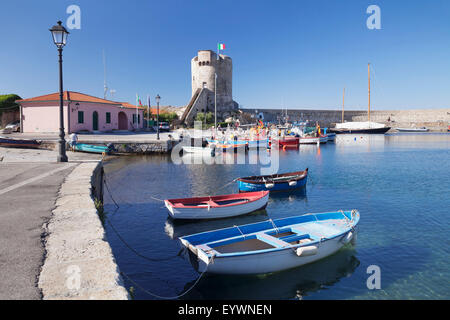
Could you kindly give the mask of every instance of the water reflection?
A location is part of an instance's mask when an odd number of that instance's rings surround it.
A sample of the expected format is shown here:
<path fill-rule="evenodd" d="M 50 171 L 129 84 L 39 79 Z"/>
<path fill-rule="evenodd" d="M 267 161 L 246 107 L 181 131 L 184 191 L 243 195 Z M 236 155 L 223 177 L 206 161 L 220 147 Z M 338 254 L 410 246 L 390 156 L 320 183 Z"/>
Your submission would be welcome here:
<path fill-rule="evenodd" d="M 289 270 L 266 275 L 248 276 L 208 275 L 187 295 L 182 298 L 187 299 L 286 299 L 300 299 L 312 293 L 333 285 L 340 281 L 341 278 L 347 277 L 354 273 L 360 262 L 356 257 L 356 253 L 352 246 L 348 246 L 329 257 L 310 264 Z M 193 285 L 194 281 L 185 284 L 183 291 L 188 289 Z"/>

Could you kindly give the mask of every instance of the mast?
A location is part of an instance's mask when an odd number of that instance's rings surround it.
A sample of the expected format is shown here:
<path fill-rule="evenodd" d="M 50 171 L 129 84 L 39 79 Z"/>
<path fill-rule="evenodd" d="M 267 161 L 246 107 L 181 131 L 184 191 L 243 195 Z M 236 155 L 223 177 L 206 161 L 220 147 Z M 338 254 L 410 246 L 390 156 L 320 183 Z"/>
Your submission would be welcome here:
<path fill-rule="evenodd" d="M 368 63 L 368 120 L 370 126 L 370 63 Z"/>
<path fill-rule="evenodd" d="M 106 68 L 105 53 L 103 48 L 102 52 L 103 58 L 104 74 L 104 97 L 105 101 L 107 97 L 107 92 L 108 88 L 106 82 Z"/>
<path fill-rule="evenodd" d="M 344 123 L 344 111 L 345 95 L 345 88 L 344 86 L 343 93 L 343 98 L 342 113 L 342 119 L 341 123 Z"/>

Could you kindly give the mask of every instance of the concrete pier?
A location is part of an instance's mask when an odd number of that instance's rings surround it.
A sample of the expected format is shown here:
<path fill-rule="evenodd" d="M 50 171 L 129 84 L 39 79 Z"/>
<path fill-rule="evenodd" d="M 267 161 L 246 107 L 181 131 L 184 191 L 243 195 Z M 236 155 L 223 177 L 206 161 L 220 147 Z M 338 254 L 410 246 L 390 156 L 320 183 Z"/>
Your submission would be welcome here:
<path fill-rule="evenodd" d="M 43 299 L 109 299 L 120 300 L 129 299 L 129 294 L 125 288 L 110 247 L 106 239 L 104 230 L 96 208 L 96 201 L 101 201 L 103 183 L 102 178 L 103 172 L 101 162 L 97 163 L 83 163 L 77 166 L 67 177 L 61 187 L 51 219 L 45 226 L 47 235 L 44 240 L 46 252 L 45 261 L 39 279 L 39 287 L 42 291 Z"/>
<path fill-rule="evenodd" d="M 70 163 L 54 163 L 57 152 L 49 150 L 0 148 L 0 244 L 0 289 L 0 299 L 129 299 L 128 292 L 124 287 L 97 211 L 96 201 L 100 203 L 102 199 L 102 166 L 99 155 L 68 152 Z"/>

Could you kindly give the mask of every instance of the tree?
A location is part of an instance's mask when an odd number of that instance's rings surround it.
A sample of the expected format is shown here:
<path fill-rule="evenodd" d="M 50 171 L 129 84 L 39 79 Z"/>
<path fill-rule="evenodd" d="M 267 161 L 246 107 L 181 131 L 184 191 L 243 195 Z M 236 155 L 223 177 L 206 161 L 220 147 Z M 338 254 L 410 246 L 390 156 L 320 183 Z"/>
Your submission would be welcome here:
<path fill-rule="evenodd" d="M 19 109 L 19 105 L 14 101 L 22 99 L 21 98 L 21 97 L 16 94 L 7 94 L 3 95 L 0 95 L 0 113 L 1 115 L 2 111 L 10 110 Z"/>

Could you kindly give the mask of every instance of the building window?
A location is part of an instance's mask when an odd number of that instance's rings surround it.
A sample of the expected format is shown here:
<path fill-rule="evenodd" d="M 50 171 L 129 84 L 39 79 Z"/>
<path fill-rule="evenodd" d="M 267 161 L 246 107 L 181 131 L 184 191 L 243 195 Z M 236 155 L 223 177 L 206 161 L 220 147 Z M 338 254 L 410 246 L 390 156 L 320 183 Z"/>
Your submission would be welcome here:
<path fill-rule="evenodd" d="M 138 114 L 138 124 L 140 124 L 140 114 Z"/>
<path fill-rule="evenodd" d="M 137 123 L 136 122 L 136 114 L 133 114 L 132 121 L 133 124 Z"/>
<path fill-rule="evenodd" d="M 110 112 L 106 112 L 106 123 L 109 124 L 111 123 L 111 113 Z"/>
<path fill-rule="evenodd" d="M 78 122 L 79 124 L 83 124 L 84 122 L 84 112 L 82 111 L 78 111 Z"/>

